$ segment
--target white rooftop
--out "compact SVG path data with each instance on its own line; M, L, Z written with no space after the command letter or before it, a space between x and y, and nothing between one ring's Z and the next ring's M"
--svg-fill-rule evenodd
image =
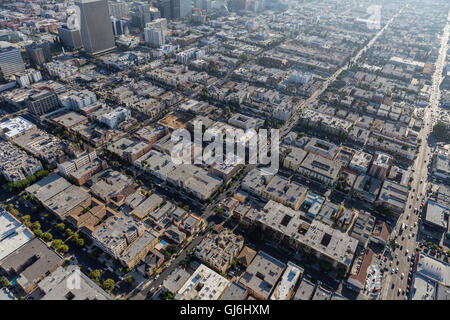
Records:
M33 128L34 124L19 116L18 117L11 119L8 120L4 122L0 123L0 130L3 131L4 135L8 138L12 138L29 130Z

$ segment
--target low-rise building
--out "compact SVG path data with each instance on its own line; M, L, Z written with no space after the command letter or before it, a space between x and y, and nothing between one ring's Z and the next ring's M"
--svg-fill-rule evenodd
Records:
M22 223L15 217L4 209L0 207L0 261L7 256L34 238L33 232Z
M218 300L222 294L229 284L229 280L228 280L222 276L206 266L201 264L191 276L180 289L175 297L176 300Z
M217 234L211 233L206 237L202 241L195 249L194 255L201 260L207 265L219 272L225 272L229 267L234 259L242 249L244 244L244 240L242 236L237 236L227 229Z
M278 285L271 296L270 300L290 300L294 293L294 289L298 281L303 274L304 269L300 267L289 261L285 270Z
M269 255L263 251L260 250L239 280L240 284L248 288L250 294L259 299L268 300L274 289L286 266L285 264Z
M389 209L397 216L403 213L406 207L406 203L408 199L409 192L408 187L391 181L386 179L383 184L381 191L376 202L381 205Z
M92 280L82 272L76 266L69 266L67 269L63 267L59 267L52 273L41 281L38 285L38 287L32 294L33 299L38 300L112 300L113 298ZM77 286L72 288L67 285L74 276L77 280Z
M36 289L39 282L64 263L64 259L51 249L39 238L34 238L4 258L0 262L0 271L7 276L8 279L15 279L14 284L15 289L24 296L29 294Z
M299 169L300 173L312 179L317 180L327 185L332 185L337 179L341 165L332 160L322 157L310 152L302 163Z

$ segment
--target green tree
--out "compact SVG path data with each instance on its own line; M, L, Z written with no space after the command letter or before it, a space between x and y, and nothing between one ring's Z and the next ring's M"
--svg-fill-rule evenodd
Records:
M65 229L65 225L64 223L60 223L56 225L56 228L61 231L64 231Z
M96 282L100 282L99 281L101 275L101 272L97 269L90 271L89 277Z
M7 287L9 287L11 284L8 279L4 276L0 277L0 288Z
M102 286L104 290L111 292L114 289L115 283L113 279L112 279L109 278L104 281Z
M69 249L69 247L65 244L61 245L57 250L59 252L63 254L67 253Z
M37 222L32 223L31 225L31 229L35 232L36 230L40 230L41 228L41 227L40 223L36 221Z
M45 232L42 237L44 241L48 242L52 240L53 238L52 234L49 232Z
M55 239L54 241L53 239L51 246L53 247L51 248L57 249L63 245L64 243L63 241L59 239Z

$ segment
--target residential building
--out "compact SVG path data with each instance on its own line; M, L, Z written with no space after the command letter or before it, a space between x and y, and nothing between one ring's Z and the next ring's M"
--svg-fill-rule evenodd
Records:
M175 298L177 300L218 300L229 284L229 280L228 280L205 265L201 264L179 290Z
M278 285L269 299L274 300L290 300L294 293L294 289L298 281L303 274L304 269L289 261Z
M274 289L278 281L285 269L286 265L280 261L274 258L263 251L260 250L239 280L240 284L246 287L251 295L258 299L268 300Z
M368 174L371 176L376 178L382 181L385 179L389 171L390 167L393 162L393 158L390 156L384 153L377 152L374 158Z
M225 272L229 267L234 259L243 248L244 240L242 236L237 236L227 229L217 234L212 233L205 237L199 245L195 248L194 255L206 264L218 272Z
M59 100L57 95L53 92L49 90L44 90L30 96L25 102L29 112L38 117L48 113L55 110L59 107Z

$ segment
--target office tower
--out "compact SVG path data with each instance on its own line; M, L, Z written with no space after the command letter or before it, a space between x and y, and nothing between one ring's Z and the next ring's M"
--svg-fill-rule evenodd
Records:
M124 18L128 17L129 13L129 8L127 3L123 2L115 2L109 1L108 4L109 11L110 15L118 19Z
M113 32L115 36L121 35L123 34L127 34L128 32L127 20L120 19L114 18L116 17L111 17L111 21L113 29Z
M170 1L171 9L171 15L172 19L177 19L189 16L193 15L192 14L192 0L172 0Z
M99 55L111 51L115 49L115 42L109 14L107 0L76 0L75 3L80 9L80 24L82 40L84 48L87 54L92 55Z
M157 47L161 46L165 44L165 39L164 32L167 28L167 20L164 18L160 19L158 19L153 22L147 23L145 30L144 28L144 33L145 41L153 46L157 46Z
M65 26L58 27L58 34L60 38L61 42L61 43L64 47L65 48L69 50L75 50L79 49L83 46L81 36L80 30L78 29L69 29L67 26L63 25Z
M160 14L162 18L171 19L172 19L171 6L171 0L159 0L157 4Z
M46 62L48 62L52 60L51 51L51 45L48 41L43 41L43 42L31 44L31 45L26 46L26 52L30 60L30 63L34 66L40 66Z
M210 11L211 9L211 0L195 0L195 7L203 10Z
M0 49L0 74L4 79L16 73L20 73L24 71L25 67L24 62L20 53L18 49L13 47L5 47Z
M59 105L58 96L53 92L49 90L44 90L29 97L25 102L29 112L36 116L40 116L55 110Z
M232 0L231 3L231 8L235 11L244 10L248 10L250 6L250 1L248 0Z
M38 66L42 65L46 62L45 60L43 48L31 45L26 47L26 52L30 60L30 63L34 66Z

